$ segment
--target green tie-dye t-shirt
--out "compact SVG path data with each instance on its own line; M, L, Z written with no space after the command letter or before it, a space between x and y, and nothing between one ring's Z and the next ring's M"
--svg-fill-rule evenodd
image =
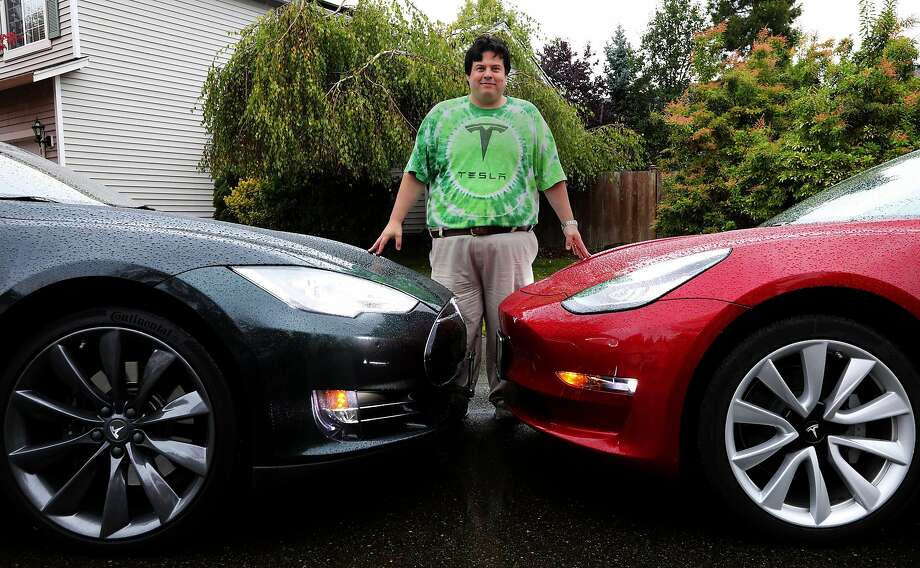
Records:
M483 109L471 103L467 95L439 103L430 111L421 124L414 149L406 168L429 187L427 210L428 227L465 228L477 226L519 226L537 224L540 192L567 178L560 163L553 135L536 107L527 101L508 97L505 105L495 109Z

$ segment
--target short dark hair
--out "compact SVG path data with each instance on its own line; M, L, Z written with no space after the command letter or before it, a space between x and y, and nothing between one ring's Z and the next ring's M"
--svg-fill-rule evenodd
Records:
M483 35L476 38L471 46L467 51L465 57L465 72L468 77L471 73L472 67L474 62L482 61L484 52L492 52L503 59L506 74L510 73L511 69L511 58L508 48L502 40L496 37L489 35Z

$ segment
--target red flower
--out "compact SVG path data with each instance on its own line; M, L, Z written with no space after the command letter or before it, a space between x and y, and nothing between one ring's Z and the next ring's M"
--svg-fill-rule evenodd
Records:
M14 32L10 32L5 34L0 33L0 54L2 54L5 49L15 44L17 40L17 34Z

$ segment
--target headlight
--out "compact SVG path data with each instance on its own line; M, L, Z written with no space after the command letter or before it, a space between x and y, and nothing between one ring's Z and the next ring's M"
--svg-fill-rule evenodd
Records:
M687 255L654 263L585 290L565 300L562 304L569 311L580 314L617 311L639 307L650 303L678 287L726 258L731 251L730 247Z
M368 312L383 313L407 313L417 305L418 300L399 291L371 281L335 272L304 267L270 266L251 266L247 267L231 267L234 271L295 309L349 317Z

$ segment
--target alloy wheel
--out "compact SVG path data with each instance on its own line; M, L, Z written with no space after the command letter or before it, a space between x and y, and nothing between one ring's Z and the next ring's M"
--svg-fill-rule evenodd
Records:
M853 523L875 512L897 491L907 474L914 453L915 421L910 401L899 379L882 361L858 346L836 340L809 340L786 345L763 358L745 375L729 403L724 432L726 453L733 474L747 496L763 510L788 523L806 527L832 527Z
M200 492L208 475L214 439L214 422L207 393L197 373L175 349L147 333L123 327L91 327L64 336L42 349L15 381L4 420L5 448L10 471L23 496L45 519L71 533L94 539L112 540L142 536L165 525L186 509Z

